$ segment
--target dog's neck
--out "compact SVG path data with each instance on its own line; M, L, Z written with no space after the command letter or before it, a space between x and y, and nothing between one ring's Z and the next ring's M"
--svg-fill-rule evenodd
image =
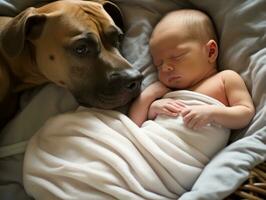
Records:
M21 54L14 58L10 58L6 56L5 57L9 70L10 75L13 80L15 83L13 89L16 91L20 91L26 89L31 88L45 83L49 81L39 72L37 64L35 60L34 52L33 47L29 44L27 44Z

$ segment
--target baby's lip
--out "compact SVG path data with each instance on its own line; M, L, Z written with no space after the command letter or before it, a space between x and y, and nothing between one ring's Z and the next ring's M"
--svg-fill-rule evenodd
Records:
M172 77L168 78L168 82L171 82L179 80L181 77L182 76L177 75L179 76L170 76Z

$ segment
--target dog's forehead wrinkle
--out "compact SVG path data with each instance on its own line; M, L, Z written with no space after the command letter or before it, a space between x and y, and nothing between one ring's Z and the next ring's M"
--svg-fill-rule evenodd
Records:
M107 27L103 27L107 24L113 24L115 27L115 24L112 19L110 15L105 11L102 5L96 3L96 5L94 6L89 5L83 6L81 4L81 10L83 10L85 14L86 12L87 17L89 17L97 24L103 29L104 29Z
M63 21L64 27L66 23L71 21L72 23L67 25L69 25L73 26L68 28L72 28L73 32L89 32L89 30L86 30L86 26L88 28L95 27L93 28L97 33L101 33L110 32L111 29L113 29L113 32L117 31L120 33L121 31L115 24L110 16L106 12L101 4L93 2L85 2L80 3L77 3L71 7L71 14L65 15L62 13L63 18L61 20ZM63 9L67 10L70 8L65 8ZM105 37L100 35L99 35L99 37Z
M63 23L67 23L70 21L72 22L67 25L69 25L69 29L71 29L73 33L73 35L81 35L88 34L100 35L98 34L104 31L104 23L92 15L87 15L89 14L82 12L84 11L79 10L79 11L71 14L73 15L67 17L64 19L62 20L66 21Z
M104 17L103 14L103 7L99 4L92 5L90 4L79 4L79 6L80 10L81 10L87 14L91 15L100 19Z
M59 18L49 20L45 25L43 33L47 35L51 35L51 34L56 38L60 40L65 40L72 41L77 39L89 37L93 35L98 35L97 26L93 21L87 21L85 22L76 20L75 21L71 16L70 16L62 18L58 17ZM72 18L70 21L68 18Z
M95 31L91 30L76 30L78 31L74 31L70 36L71 36L70 41L73 42L85 39L96 39L98 35Z

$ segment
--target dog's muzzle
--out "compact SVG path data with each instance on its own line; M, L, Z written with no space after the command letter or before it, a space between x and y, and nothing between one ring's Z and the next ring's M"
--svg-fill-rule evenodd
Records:
M105 80L102 80L96 84L94 90L86 93L88 95L84 95L84 91L75 96L80 105L89 106L101 108L106 109L111 109L123 106L129 102L134 98L140 94L141 88L141 84L143 76L140 72L132 68L126 69L113 71L106 73Z
M124 91L130 93L138 93L140 89L141 82L143 77L142 76L137 70L131 69L125 69L127 70L115 71L108 74L108 84L106 89L107 94L111 89L111 93L122 91L123 92Z

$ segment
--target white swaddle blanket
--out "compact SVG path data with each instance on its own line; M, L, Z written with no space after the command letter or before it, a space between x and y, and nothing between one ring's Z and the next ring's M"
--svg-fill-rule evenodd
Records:
M60 115L51 119L33 136L28 145L25 156L24 165L24 185L27 192L36 199L55 200L53 199L100 200L116 199L123 200L131 199L136 200L145 199L156 200L177 199L181 194L190 189L204 167L215 154L226 145L229 134L229 130L216 125L210 125L196 131L184 127L182 117L169 117L160 115L153 121L149 120L145 122L141 128L134 124L127 116L115 111L81 107L74 113ZM166 94L165 98L173 98L181 100L187 105L212 104L220 106L225 106L213 98L197 93L188 91L177 91Z

